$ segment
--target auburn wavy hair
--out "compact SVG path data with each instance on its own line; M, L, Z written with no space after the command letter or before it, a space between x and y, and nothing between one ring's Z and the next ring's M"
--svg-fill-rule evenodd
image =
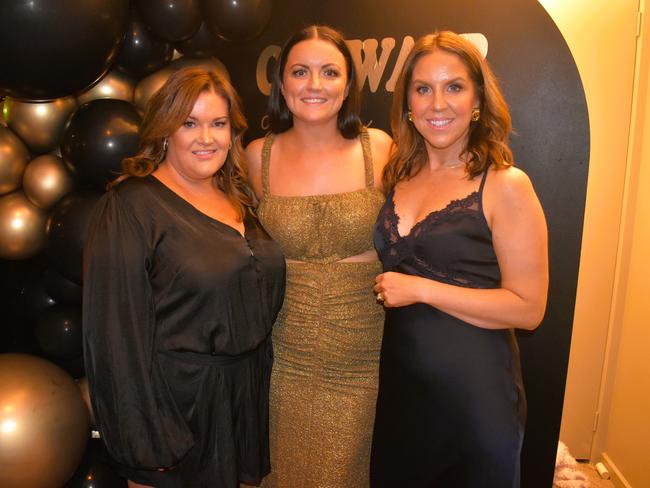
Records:
M395 148L383 174L384 187L388 190L392 189L398 182L416 175L428 161L424 139L408 119L409 105L408 97L416 64L423 57L438 49L454 54L459 57L466 67L471 80L474 84L479 99L480 119L471 123L467 145L460 157L465 160L468 178L473 178L481 173L492 164L497 168L504 168L513 165L513 157L508 142L512 129L512 125L510 113L495 76L489 65L472 42L451 31L441 31L424 36L417 40L413 48L405 61L394 91L391 116L391 128L395 144Z
M231 130L231 147L224 163L215 176L218 186L237 210L240 220L244 218L247 211L252 211L256 202L249 184L246 161L242 139L248 126L244 116L240 99L231 84L218 72L193 67L181 69L173 73L148 102L139 131L139 149L136 155L122 159L123 174L111 183L112 186L129 177L144 177L154 172L165 159L166 153L164 141L176 131L187 120L200 94L212 90L228 102Z

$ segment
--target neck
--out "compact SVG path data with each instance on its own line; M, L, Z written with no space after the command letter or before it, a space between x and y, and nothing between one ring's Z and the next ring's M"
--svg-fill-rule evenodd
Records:
M338 143L343 137L338 129L336 118L335 120L325 122L321 124L312 124L294 120L294 125L287 133L294 141L307 147L314 148L331 146L334 143Z
M163 161L152 175L157 178L166 185L183 195L205 195L216 192L220 192L214 177L202 179L193 179L181 174Z

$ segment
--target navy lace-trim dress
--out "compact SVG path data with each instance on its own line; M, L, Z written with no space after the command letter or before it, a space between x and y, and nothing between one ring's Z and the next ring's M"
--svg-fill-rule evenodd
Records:
M425 304L387 309L381 354L379 387L371 462L371 486L375 488L391 487L502 488L519 486L519 461L525 417L525 400L521 378L518 350L512 329L489 330L476 327ZM432 213L415 225L408 235L400 236L392 192L379 214L375 229L375 244L385 270L415 275L458 286L486 289L500 287L500 273L489 228L483 213L482 196L486 173L483 177L478 190L462 199L453 201L444 209Z
M272 362L271 328L283 303L285 283L285 263L281 251L251 214L245 218L243 236L235 229L199 211L151 175L143 178L131 177L106 193L98 203L88 236L84 258L84 291L83 314L85 361L93 407L102 438L118 472L128 479L160 488L236 488L241 481L257 485L269 471L268 416L269 385ZM160 472L159 467L174 468Z

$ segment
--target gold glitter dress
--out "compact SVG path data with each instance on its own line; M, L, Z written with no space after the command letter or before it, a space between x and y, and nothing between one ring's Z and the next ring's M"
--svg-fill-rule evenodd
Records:
M277 196L270 193L269 165L273 135L267 136L262 151L262 177L263 193L258 211L259 218L269 234L281 247L287 259L302 261L287 263L287 283L285 301L273 330L275 360L272 373L270 399L270 427L271 473L263 482L263 487L298 488L359 488L369 486L369 460L377 390L378 364L384 317L383 308L375 303L372 290L374 279L382 270L379 261L338 263L342 259L373 249L372 236L374 222L385 198L374 186L372 160L368 133L365 129L360 136L365 163L366 187L346 193L306 196Z

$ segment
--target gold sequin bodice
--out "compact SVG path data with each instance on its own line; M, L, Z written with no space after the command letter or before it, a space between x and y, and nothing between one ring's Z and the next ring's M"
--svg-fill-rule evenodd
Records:
M258 210L258 217L271 237L280 245L287 259L319 263L329 263L338 261L373 249L372 232L376 217L385 199L384 195L374 187L373 180L372 158L368 134L365 128L360 135L365 166L365 187L354 191L332 194L300 196L281 196L271 194L269 180L269 165L273 135L268 135L265 140L262 152L262 177L263 193Z

